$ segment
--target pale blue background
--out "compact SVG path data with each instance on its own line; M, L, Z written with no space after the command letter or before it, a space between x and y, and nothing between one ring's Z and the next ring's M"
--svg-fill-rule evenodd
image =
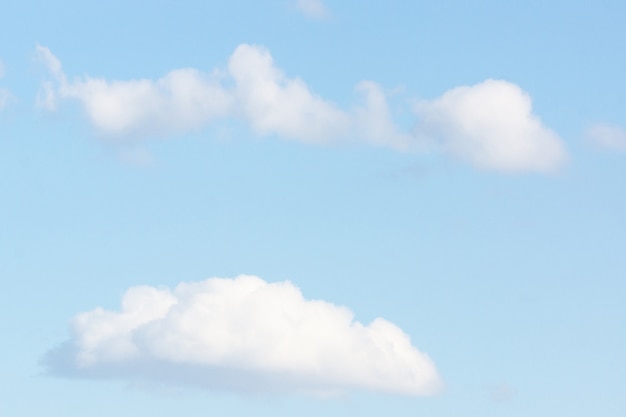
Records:
M0 355L0 416L253 416L515 416L622 417L626 411L626 192L626 155L601 150L584 140L584 130L596 121L626 126L625 2L619 1L546 1L326 2L333 17L324 22L305 18L287 1L101 1L25 1L4 3L0 16L0 57L6 69L0 87L10 89L15 99L0 114L0 278L3 289ZM403 87L395 102L400 106L411 98L433 98L454 87L499 77L518 84L532 96L535 112L564 139L572 160L558 176L483 173L440 156L417 156L364 146L318 147L273 139L258 139L241 125L226 140L218 127L145 144L158 162L148 169L123 163L71 103L52 115L35 109L34 99L45 70L33 60L36 43L47 46L60 58L68 75L93 75L111 79L156 78L173 69L188 66L205 70L224 65L235 47L243 42L266 46L288 75L302 77L315 92L344 106L352 102L354 84L369 78L389 89ZM164 387L162 391L115 382L42 378L38 360L44 352L66 338L69 318L97 306L116 308L123 290L138 284L163 285L242 273L256 274L270 281L291 279L307 296L349 306L363 323L381 315L405 329L418 347L432 355L446 383L446 392L435 398L408 398L358 393L346 399L258 398ZM496 399L499 388L510 392Z

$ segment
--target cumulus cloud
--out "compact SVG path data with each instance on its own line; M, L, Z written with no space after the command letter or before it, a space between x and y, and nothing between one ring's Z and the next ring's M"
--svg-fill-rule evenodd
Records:
M600 124L596 124L588 129L587 136L591 141L604 148L621 151L626 151L626 129L614 125Z
M295 7L303 14L308 17L312 19L317 19L322 20L330 17L330 13L322 1L323 0L297 0L295 3Z
M275 66L269 52L263 48L243 44L239 46L232 55L229 61L228 68L235 82L235 95L240 111L254 130L262 134L276 134L283 137L296 139L308 142L323 142L331 139L345 136L350 126L350 117L333 104L312 93L302 79L288 79L282 71Z
M83 106L90 120L97 128L114 135L144 134L157 135L197 129L216 117L224 117L228 112L231 105L231 97L221 86L215 74L205 74L190 68L172 71L156 81L144 79L121 81L109 81L99 78L84 77L68 81L57 58L45 47L37 46L38 55L48 68L53 76L53 81L44 84L38 100L41 105L49 109L56 109L57 100L69 98L78 100ZM57 85L55 89L53 82Z
M459 87L448 91L438 98L417 103L414 112L417 117L413 131L404 131L396 125L385 90L373 81L361 81L356 87L359 98L352 107L344 109L318 95L300 78L287 76L274 62L269 50L259 46L243 44L238 46L230 57L226 68L205 72L190 68L171 71L160 79L110 80L85 76L70 80L63 71L60 61L45 47L37 46L38 57L49 69L51 79L43 83L38 99L39 106L52 110L56 109L60 100L73 100L79 102L93 125L108 136L126 140L148 136L165 136L197 129L217 120L237 120L245 124L258 135L318 144L354 142L386 147L401 151L419 153L426 149L441 151L480 168L507 172L534 171L546 172L556 170L567 161L567 153L559 137L533 113L530 96L518 86L507 81L491 80L472 86Z
M144 286L131 288L124 294L120 311L110 311L100 308L76 315L71 323L71 338L64 344L48 353L42 361L52 375L100 378L116 378L187 384L213 389L224 389L254 393L326 395L338 395L353 389L378 391L408 395L432 395L440 390L441 382L434 364L429 357L413 346L408 335L389 321L379 318L366 325L356 321L351 310L320 300L306 300L297 287L289 282L269 283L255 276L240 276L234 279L212 278L205 281L179 284L174 290Z
M557 134L542 124L541 120L533 113L531 99L520 87L510 82L498 80L488 80L475 85L459 87L448 91L440 97L430 101L421 101L414 107L419 120L416 129L418 138L439 147L445 152L481 168L503 171L552 171L563 165L567 159L567 154Z

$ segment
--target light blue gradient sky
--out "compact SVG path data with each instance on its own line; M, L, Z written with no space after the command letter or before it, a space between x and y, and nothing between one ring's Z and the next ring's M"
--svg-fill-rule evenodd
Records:
M623 416L626 409L626 229L626 154L602 148L586 138L586 130L597 122L626 127L625 3L618 1L499 2L495 1L384 2L326 1L327 19L308 19L286 0L213 2L176 1L104 1L98 3L25 0L4 5L0 14L0 59L5 66L0 88L10 90L11 98L0 114L0 279L3 285L0 390L0 416L164 416L168 415L377 416L486 417ZM382 316L408 332L416 346L431 355L447 386L440 396L419 398L357 393L346 398L325 400L294 397L259 397L167 387L156 390L119 381L43 378L38 361L45 352L67 338L68 322L75 314L101 306L115 310L125 289L137 284L175 286L178 282L251 273L270 281L292 280L306 296L348 306L363 323ZM157 78L176 68L192 67L207 71L223 66L241 42L265 46L288 76L301 78L317 94L345 108L355 100L354 85L372 79L389 92L397 124L411 128L410 101L434 99L452 88L494 78L516 83L532 97L534 113L562 138L571 160L557 174L505 173L481 170L440 154L417 154L358 144L319 146L255 135L244 124L226 123L139 144L154 160L146 167L124 161L116 144L91 125L76 103L64 102L52 114L34 105L46 68L34 60L36 44L47 46L59 58L70 77L87 75L109 79Z

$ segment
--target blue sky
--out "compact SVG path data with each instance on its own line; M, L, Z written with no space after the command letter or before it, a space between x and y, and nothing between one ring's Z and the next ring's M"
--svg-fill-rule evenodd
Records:
M272 415L445 416L622 416L626 407L626 283L626 198L622 191L626 170L626 61L622 55L624 5L619 1L521 2L472 1L408 2L233 1L228 3L155 1L47 2L26 0L5 6L0 18L0 278L4 288L0 380L2 416Z

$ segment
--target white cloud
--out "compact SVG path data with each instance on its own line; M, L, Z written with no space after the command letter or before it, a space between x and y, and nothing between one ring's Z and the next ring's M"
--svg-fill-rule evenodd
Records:
M313 19L319 19L321 20L330 17L330 13L321 0L297 0L295 3L295 7L302 13L306 16Z
M384 90L373 81L363 81L355 87L361 97L357 104L345 110L314 93L302 79L288 76L274 64L270 51L258 46L242 44L231 55L226 69L205 73L191 68L174 70L157 80L108 80L86 76L70 80L65 74L58 59L45 47L37 46L38 57L50 69L51 79L43 83L38 99L39 105L50 110L56 109L60 100L73 100L79 102L93 125L108 136L123 139L170 135L198 129L216 120L233 119L243 121L255 134L318 144L354 142L387 147L408 152L441 151L480 168L507 172L556 170L567 161L567 153L559 137L544 125L532 111L530 97L517 85L505 81L491 80L472 86L453 88L435 100L419 102L414 109L418 118L414 132L402 131L396 124Z
M597 124L588 129L587 136L590 140L602 147L613 150L626 151L626 129L613 125L601 124Z
M414 109L419 118L416 131L419 139L435 144L445 152L481 168L503 171L552 171L563 165L567 159L567 154L558 135L543 125L538 117L532 113L531 99L521 88L511 82L496 80L488 80L475 85L459 87L448 91L438 98L431 101L424 101L417 104Z
M237 48L229 60L228 69L235 82L235 95L239 110L249 122L251 127L260 134L276 134L283 137L308 142L323 142L345 136L350 126L350 117L334 105L313 94L301 79L288 79L279 68L275 68L270 52L260 47L243 44Z
M378 145L391 147L400 150L406 150L410 149L414 140L410 135L399 131L392 118L385 93L379 85L371 81L363 81L357 85L356 90L364 96L364 105L356 108L354 112L354 123L358 136L364 141Z
M98 128L107 133L114 135L159 135L196 129L218 117L224 117L228 112L232 104L230 95L222 88L215 74L204 74L194 69L181 69L172 71L156 81L146 79L122 81L109 81L98 78L85 77L69 82L62 70L60 62L47 48L38 46L37 51L40 58L49 69L57 85L56 90L51 82L44 84L38 103L49 109L55 109L57 98L72 98L81 102L91 122Z
M489 394L490 399L494 402L500 403L507 402L511 401L514 397L515 391L513 387L507 383L504 382L488 388Z
M109 311L100 308L77 315L72 322L72 337L68 342L48 354L44 362L51 374L91 377L103 377L181 383L216 389L226 389L256 393L297 393L313 395L337 395L352 389L360 389L412 395L433 395L441 389L441 382L433 363L427 356L412 345L409 336L392 323L380 318L366 326L354 320L352 311L324 301L304 299L299 289L289 282L268 283L255 276L240 276L234 279L214 278L199 282L179 284L173 291L146 286L130 288L123 296L121 312Z

